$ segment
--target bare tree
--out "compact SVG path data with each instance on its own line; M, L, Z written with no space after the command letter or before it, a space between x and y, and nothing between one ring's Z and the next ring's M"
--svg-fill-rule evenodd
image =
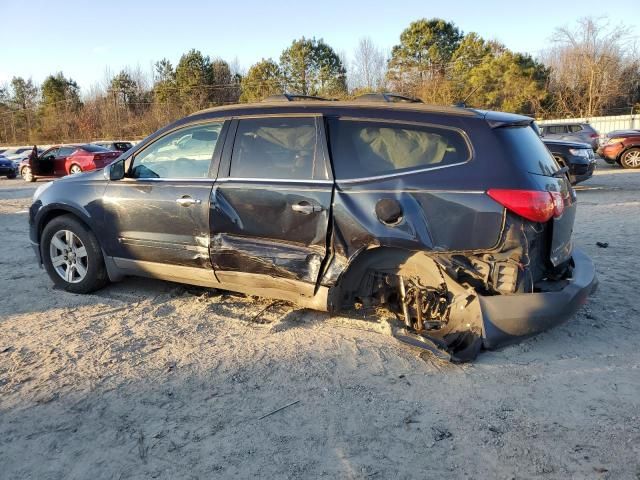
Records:
M628 81L624 74L637 60L633 46L633 39L628 28L620 25L611 26L605 21L592 18L583 18L578 21L575 30L567 27L557 29L552 38L554 46L544 54L545 63L552 68L549 88L553 94L554 102L553 108L557 114L588 117L605 113L620 103L621 98L629 97L625 91Z
M382 50L377 47L369 37L362 37L359 42L354 53L354 58L351 79L351 88L369 91L378 91L384 89L386 70L386 62L385 55Z

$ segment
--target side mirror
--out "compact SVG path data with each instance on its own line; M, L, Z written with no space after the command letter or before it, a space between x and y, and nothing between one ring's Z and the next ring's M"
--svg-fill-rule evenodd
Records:
M114 181L120 180L120 179L124 178L125 174L124 164L124 160L120 160L116 162L111 164L108 169L108 176L109 180Z

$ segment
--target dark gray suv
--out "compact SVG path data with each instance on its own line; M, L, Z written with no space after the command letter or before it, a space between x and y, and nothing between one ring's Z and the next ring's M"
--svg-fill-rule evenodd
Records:
M528 117L463 108L430 106L386 95L353 102L323 101L286 96L261 103L219 107L193 114L156 132L101 171L73 175L39 187L29 212L30 234L36 256L56 285L71 292L89 293L127 275L139 275L287 300L303 307L333 312L358 306L385 306L398 313L404 322L394 330L397 338L459 360L473 359L481 347L494 348L531 335L571 317L597 285L593 262L572 243L576 198L567 177L542 142Z

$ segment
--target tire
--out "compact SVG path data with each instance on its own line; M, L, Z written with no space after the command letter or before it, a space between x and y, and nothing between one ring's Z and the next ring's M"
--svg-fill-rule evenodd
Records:
M21 175L23 179L24 180L28 182L35 182L37 177L33 176L31 168L27 166L24 166L21 171Z
M76 164L74 164L70 166L69 170L69 174L75 174L80 173L82 172L82 168L78 165Z
M620 164L623 168L628 169L636 169L640 168L640 148L635 147L629 149L623 153L620 157Z
M14 173L8 174L7 177L9 179L14 179L18 176L17 175L14 171Z
M108 279L101 248L94 233L75 217L71 215L64 215L55 218L46 225L42 233L40 246L44 267L52 281L57 287L69 292L86 294L93 292L103 287L108 283Z

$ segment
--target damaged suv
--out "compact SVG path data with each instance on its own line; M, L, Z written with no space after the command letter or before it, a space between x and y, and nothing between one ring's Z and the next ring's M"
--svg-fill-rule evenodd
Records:
M349 103L283 95L260 103L218 107L193 114L156 132L102 170L70 176L38 187L30 211L30 235L36 255L56 285L71 292L89 293L127 275L139 275L287 300L307 308L336 312L356 305L389 307L404 320L394 331L400 340L438 352L457 362L474 358L482 347L491 349L531 335L571 317L598 283L592 261L571 243L577 201L566 174L544 146L528 117L456 107L430 106L395 95L367 95Z

